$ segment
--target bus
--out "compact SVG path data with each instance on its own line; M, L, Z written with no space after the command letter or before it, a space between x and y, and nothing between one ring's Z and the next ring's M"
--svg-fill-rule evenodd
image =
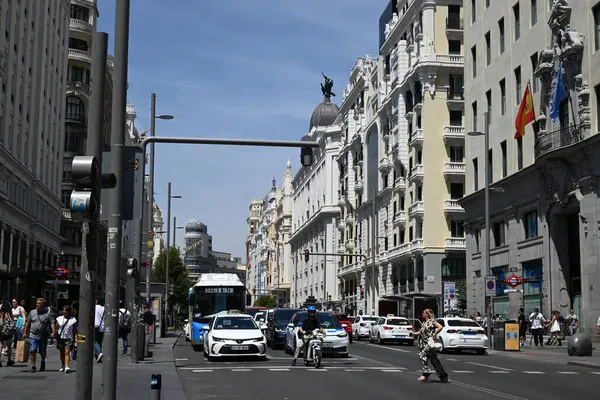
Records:
M195 351L202 351L204 343L204 332L210 320L215 314L225 312L229 310L238 310L243 313L245 311L246 289L244 285L237 274L229 273L209 273L202 274L195 285L189 289L188 298L189 319L191 322L191 342L192 346Z

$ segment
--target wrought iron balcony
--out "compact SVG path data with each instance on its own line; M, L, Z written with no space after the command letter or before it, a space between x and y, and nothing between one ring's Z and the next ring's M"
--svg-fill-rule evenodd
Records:
M576 126L569 126L571 127L566 127L538 136L535 142L534 149L535 159L550 152L558 150L562 148L570 146L583 140L583 136L580 128Z

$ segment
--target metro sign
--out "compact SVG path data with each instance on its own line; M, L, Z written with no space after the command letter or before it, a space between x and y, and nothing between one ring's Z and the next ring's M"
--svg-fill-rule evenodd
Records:
M50 269L51 270L46 271L46 273L52 275L56 277L62 277L66 276L70 274L70 271L67 269L61 266L58 266L58 267Z
M512 275L504 280L505 283L511 287L514 288L522 284L523 283L523 279L516 276L517 275Z

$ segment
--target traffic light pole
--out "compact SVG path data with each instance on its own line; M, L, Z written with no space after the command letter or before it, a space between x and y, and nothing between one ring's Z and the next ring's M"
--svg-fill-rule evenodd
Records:
M117 0L115 12L114 67L114 75L112 114L111 156L111 171L115 174L117 183L116 188L109 192L108 216L107 265L106 271L105 302L104 361L103 365L104 395L104 400L116 400L118 337L118 322L121 262L122 232L122 225L121 202L123 187L122 179L124 170L123 149L126 132L126 113L128 74L129 33L130 11L130 0Z
M91 220L83 222L82 231L82 255L81 260L78 315L79 325L77 339L77 346L79 357L76 373L75 400L92 400L92 392L94 356L94 333L95 303L99 254L99 221L97 216ZM93 37L92 54L91 80L93 89L90 98L88 122L88 136L86 154L96 158L101 170L102 160L104 120L104 93L108 45L108 33L96 32ZM98 195L98 204L100 199Z

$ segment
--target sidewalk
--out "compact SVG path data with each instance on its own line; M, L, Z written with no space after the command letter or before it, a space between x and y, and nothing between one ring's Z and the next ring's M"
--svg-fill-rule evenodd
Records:
M522 347L520 351L506 351L488 350L488 355L515 358L525 358L532 360L578 366L581 366L596 369L600 369L600 346L593 342L594 348L592 356L587 357L569 356L567 352L568 342L566 339L561 346L546 346L542 347L528 346Z
M149 400L151 374L162 374L162 397L171 400L186 400L185 393L177 375L174 360L173 347L176 343L180 333L169 332L165 338L157 338L157 343L151 346L152 358L142 361L138 364L132 364L130 356L121 356L121 342L119 348L117 390L117 398L131 400ZM8 368L4 360L0 373L2 398L13 398L21 400L33 399L38 400L49 400L74 398L75 394L77 361L71 364L72 372L68 374L57 372L61 365L57 349L53 346L49 346L45 372L29 373L29 365L17 364ZM103 388L101 384L103 363L94 363L93 400L102 399Z

